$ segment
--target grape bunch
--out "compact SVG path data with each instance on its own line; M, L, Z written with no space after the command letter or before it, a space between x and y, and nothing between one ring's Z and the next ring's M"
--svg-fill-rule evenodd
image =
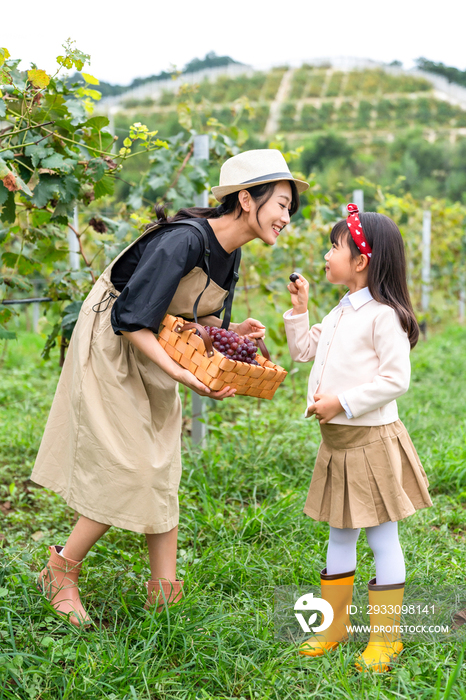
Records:
M243 362L254 365L260 365L256 359L257 348L253 341L248 338L240 336L232 331L215 327L206 326L205 328L212 340L214 348L230 359Z

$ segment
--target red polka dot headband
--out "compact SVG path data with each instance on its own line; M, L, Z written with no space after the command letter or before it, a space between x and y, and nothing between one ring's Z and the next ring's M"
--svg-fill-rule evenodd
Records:
M364 234L361 222L358 215L359 211L357 205L353 203L348 203L347 208L349 214L346 220L347 226L354 241L361 253L367 255L369 263L372 254L372 250Z

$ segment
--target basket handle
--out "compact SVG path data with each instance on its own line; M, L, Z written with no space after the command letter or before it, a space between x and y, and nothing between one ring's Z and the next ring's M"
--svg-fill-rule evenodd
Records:
M178 333L188 330L194 329L198 332L202 339L204 343L207 352L207 356L210 357L214 356L214 351L211 338L205 329L202 325L194 322L190 323L187 323L183 325L179 323L174 327L174 331Z
M262 338L258 338L257 340L257 344L263 356L266 360L271 361L270 354L268 350L265 345L265 344Z
M174 332L180 333L187 330L191 330L196 329L204 342L208 357L212 357L214 353L211 337L210 336L201 324L192 322L182 325L179 322L174 328ZM260 337L257 341L257 344L263 356L266 360L270 361L270 355L263 340Z

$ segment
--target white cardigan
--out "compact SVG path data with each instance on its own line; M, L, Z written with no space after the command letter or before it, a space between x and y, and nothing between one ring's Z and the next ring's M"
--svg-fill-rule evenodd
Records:
M367 288L347 296L320 323L309 328L309 313L292 316L290 310L284 314L286 335L291 356L297 362L314 361L309 380L307 403L308 407L314 403L314 394L333 394L343 398L353 417L348 418L344 410L328 422L332 423L359 426L371 426L388 424L398 419L396 399L408 390L410 378L410 344L406 333L402 328L396 312L389 306L375 302Z

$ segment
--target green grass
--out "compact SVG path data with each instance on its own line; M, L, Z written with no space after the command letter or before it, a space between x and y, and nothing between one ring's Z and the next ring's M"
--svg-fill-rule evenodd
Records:
M35 588L35 579L47 556L47 544L63 543L73 523L74 514L57 496L34 486L28 480L58 376L56 357L47 365L38 360L42 339L23 332L18 342L8 343L0 373L0 528L4 536L0 573L0 698L150 700L219 698L276 699L307 697L340 699L465 698L460 639L437 642L408 640L400 662L391 674L361 676L352 665L365 640L357 638L327 658L313 660L298 657L295 648L274 637L273 608L274 586L317 584L319 571L324 566L328 525L312 521L301 513L319 441L318 425L301 418L309 366L302 366L282 387L272 403L239 397L209 408L210 441L206 451L196 452L185 437L184 471L180 493L181 513L178 574L185 579L186 598L167 615L144 613L144 582L150 575L142 536L113 529L94 547L83 566L82 597L97 626L89 632L72 629L55 616ZM465 397L466 393L466 329L453 326L421 343L412 354L413 376L410 392L399 401L401 416L409 430L431 481L434 507L417 513L399 526L410 580L426 586L463 587L466 556L464 544L466 491ZM373 558L362 534L358 547L357 582L362 587L374 574Z

